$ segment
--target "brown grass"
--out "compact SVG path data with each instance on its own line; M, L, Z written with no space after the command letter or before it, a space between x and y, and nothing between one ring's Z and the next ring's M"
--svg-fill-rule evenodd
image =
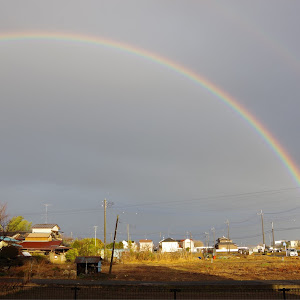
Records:
M143 260L145 261L131 259L113 267L113 271L117 280L133 280L166 281L172 281L176 280L181 281L218 280L300 280L300 259L292 257L273 257L260 255L258 256L220 256L213 260L200 260L194 256L190 256L186 259L180 256L168 258L168 256L158 257L153 260ZM106 266L103 266L103 272L106 272Z
M103 276L109 272L109 263L104 263L102 269L102 273L99 279L133 281L131 280L154 281L190 281L213 280L300 280L300 259L293 257L274 257L261 255L253 256L220 256L213 260L209 259L205 260L197 257L188 253L181 253L171 254L165 253L163 254L131 254L123 257L122 261L113 265L112 272L114 276ZM75 264L63 264L59 265L49 263L44 260L33 262L33 264L29 261L20 267L12 267L6 272L6 276L11 277L17 277L27 279L31 273L32 278L66 279L70 278L70 271L76 269Z

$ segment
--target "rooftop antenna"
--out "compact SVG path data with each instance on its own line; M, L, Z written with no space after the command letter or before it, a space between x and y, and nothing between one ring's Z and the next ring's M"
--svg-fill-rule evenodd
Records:
M45 219L46 219L45 222L46 220L45 224L49 223L48 222L48 206L52 205L50 204L44 204L45 206L46 212Z

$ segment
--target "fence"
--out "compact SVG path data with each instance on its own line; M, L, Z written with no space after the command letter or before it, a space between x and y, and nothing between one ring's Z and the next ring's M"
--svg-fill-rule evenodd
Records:
M180 287L156 286L146 286L142 285L136 286L110 286L112 285L101 286L25 286L17 284L6 284L0 283L0 299L300 299L300 289L293 288L289 289L284 289L256 288L237 286L220 287L204 286L184 286Z

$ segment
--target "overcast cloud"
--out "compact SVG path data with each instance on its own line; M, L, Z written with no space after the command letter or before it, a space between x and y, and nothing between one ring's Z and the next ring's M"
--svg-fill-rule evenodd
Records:
M10 215L21 215L34 223L45 222L45 204L52 204L48 208L48 221L60 225L65 234L78 237L93 236L94 225L98 226L98 238L103 237L103 213L102 202L104 198L113 204L108 210L108 231L112 233L117 213L121 216L119 239L126 238L126 224L130 224L132 239L148 238L156 241L163 237L183 238L190 231L194 238L204 240L204 233L215 227L218 236L228 233L224 222L228 219L231 225L231 235L238 244L251 244L261 242L258 212L262 209L265 213L267 232L274 220L276 239L299 239L299 192L298 186L287 169L265 142L245 120L200 86L181 75L149 60L114 49L75 42L42 40L19 40L15 41L0 41L0 129L1 143L0 202L7 202ZM300 63L299 16L300 3L296 1L121 1L2 1L0 16L0 35L21 32L53 32L105 38L138 47L167 58L196 72L232 96L261 122L285 148L296 164L300 167L299 116L300 107L299 94ZM291 227L298 227L293 230L284 230Z

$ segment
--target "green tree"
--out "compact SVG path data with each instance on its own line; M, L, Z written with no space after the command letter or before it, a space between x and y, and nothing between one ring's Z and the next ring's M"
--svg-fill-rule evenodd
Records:
M66 253L66 257L67 261L75 261L76 257L80 255L78 253L78 249L74 248L72 249L71 249Z
M71 244L71 248L77 250L77 256L87 256L98 255L101 249L103 249L104 245L100 239L96 239L96 248L95 245L95 239L93 238L85 238L83 239L77 239Z
M7 231L13 231L11 232L18 231L29 231L31 230L32 222L30 222L26 220L21 216L14 216L9 222L7 226Z
M115 249L123 249L123 243L121 242L116 242L115 245ZM113 247L113 243L109 243L111 244L106 245L107 250L108 249L112 249Z

